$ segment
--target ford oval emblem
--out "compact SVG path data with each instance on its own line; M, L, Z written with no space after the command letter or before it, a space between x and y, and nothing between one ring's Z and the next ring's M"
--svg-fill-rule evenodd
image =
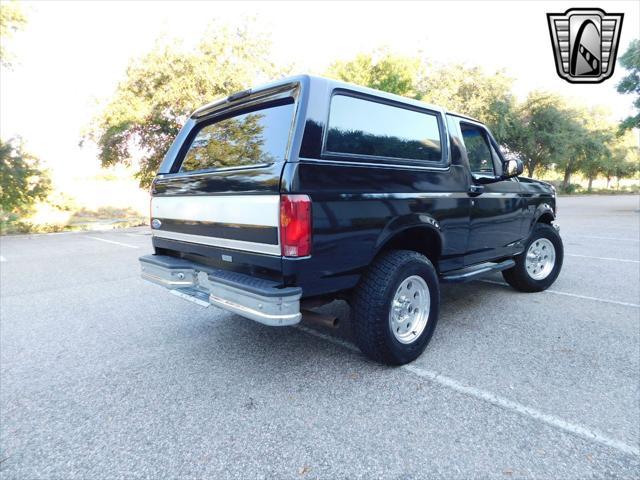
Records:
M153 219L151 223L151 227L154 229L158 229L161 227L162 223L159 219Z

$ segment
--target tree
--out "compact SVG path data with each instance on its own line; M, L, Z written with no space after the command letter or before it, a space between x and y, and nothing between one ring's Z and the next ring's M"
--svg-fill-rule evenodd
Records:
M183 166L190 170L197 170L212 167L211 160L215 159L217 166L222 167L266 163L273 160L269 158L265 158L263 132L264 128L260 123L261 113L251 113L239 117L226 119L203 128L194 141L183 161Z
M449 110L473 117L487 124L498 141L503 143L507 134L507 125L511 121L515 101L511 91L513 80L500 71L488 75L481 67L467 67L463 65L455 64L447 66L429 70L417 87L419 91L419 98L424 101L441 106Z
M263 34L254 34L255 28L251 22L246 22L236 30L224 25L213 25L194 50L185 53L178 44L159 41L150 53L131 62L127 70L125 79L119 84L113 98L94 121L90 132L86 137L96 142L103 167L121 163L130 165L137 156L139 169L136 175L142 187L149 185L166 151L192 111L216 98L240 91L260 82L282 75L285 71L275 67L270 58L270 39Z
M12 65L13 56L11 52L7 50L6 43L16 32L24 28L27 21L20 4L14 1L11 2L5 2L0 5L0 64L4 67L10 68Z
M408 97L415 97L416 81L419 77L421 65L418 58L395 55L383 48L370 53L361 53L351 60L334 62L329 68L326 74L332 78Z
M386 50L381 49L371 53L360 53L351 60L336 62L329 68L327 75L333 78L428 102L478 119L486 123L501 142L506 132L506 125L510 120L514 104L514 100L511 90L513 80L500 71L489 75L478 67L469 68L462 65L455 65L433 68L417 57L410 57L393 54Z
M610 145L614 140L616 128L614 124L610 123L608 110L601 107L586 108L582 107L572 107L572 117L575 124L575 129L567 146L567 153L559 163L559 167L564 170L563 188L568 188L571 174L579 170L588 180L588 190L591 191L593 182L604 170L604 166L611 154Z
M0 213L3 218L11 213L25 213L36 201L45 199L50 191L51 186L48 172L42 169L38 159L24 151L22 143L18 138L7 142L0 141Z
M617 185L619 189L620 179L630 177L636 174L639 170L640 154L640 150L638 147L637 142L632 133L628 132L622 136L617 136L613 138L609 148L610 154L603 162L602 167L602 173L607 181L607 188L610 188L610 183L613 178L617 178Z
M624 94L632 94L637 96L633 103L634 107L640 111L640 43L640 39L634 39L625 53L620 57L619 61L622 67L630 71L617 85L617 92ZM634 128L640 128L640 112L637 115L628 117L621 123L620 128L622 131Z
M595 130L593 131L587 131L587 136L580 141L578 150L580 163L579 168L588 180L588 192L592 191L593 182L600 174L604 173L606 160L612 156L607 144L610 139L611 133L605 130Z
M571 144L580 127L573 119L574 113L559 96L547 92L535 91L530 93L525 101L519 105L505 127L505 138L503 142L509 152L514 154L522 160L528 175L532 177L535 171L545 171L554 164L567 162Z

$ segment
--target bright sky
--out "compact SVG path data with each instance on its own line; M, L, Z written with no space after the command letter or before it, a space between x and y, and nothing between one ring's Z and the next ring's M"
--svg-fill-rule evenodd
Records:
M26 29L15 36L10 45L20 61L12 71L2 70L0 78L0 134L4 139L21 134L30 149L58 172L92 172L98 165L93 148L78 148L82 130L96 112L96 101L108 98L123 75L130 58L145 53L161 33L184 38L188 44L198 40L209 22L216 18L235 23L245 15L251 15L272 32L275 58L300 65L300 72L322 72L332 60L349 58L360 51L386 46L399 53L423 55L435 62L458 62L482 66L489 71L503 68L516 80L516 93L522 97L532 89L546 89L577 98L586 105L607 105L616 120L631 113L632 97L617 94L614 87L625 72L619 67L612 78L599 85L573 85L556 75L545 13L563 12L570 7L600 7L611 13L625 13L619 52L624 52L632 38L640 38L640 2L505 2L261 2L25 2L29 22Z

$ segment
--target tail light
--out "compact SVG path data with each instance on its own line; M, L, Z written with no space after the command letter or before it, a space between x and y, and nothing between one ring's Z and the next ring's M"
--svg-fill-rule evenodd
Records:
M310 255L311 251L312 234L311 227L311 199L306 195L281 195L280 200L280 238L282 255L288 257L301 257Z

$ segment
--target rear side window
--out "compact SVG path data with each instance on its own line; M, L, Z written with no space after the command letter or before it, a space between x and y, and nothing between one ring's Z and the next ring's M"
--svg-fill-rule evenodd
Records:
M435 114L400 107L345 95L333 95L331 102L329 125L325 147L325 152L334 153L437 162L442 161L442 148L439 121Z
M293 117L294 105L292 101L286 104L274 106L257 110L205 124L197 130L185 155L180 168L180 172L189 172L221 168L245 166L277 162L284 159Z

